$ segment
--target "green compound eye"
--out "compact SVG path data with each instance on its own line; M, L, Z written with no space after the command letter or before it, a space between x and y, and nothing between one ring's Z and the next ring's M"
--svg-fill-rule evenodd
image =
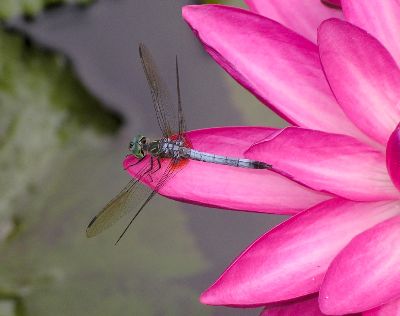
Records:
M142 145L146 143L146 139L145 137L141 135L137 135L137 136L133 138L131 142L130 141L129 150L134 156L139 159L143 158L145 155Z

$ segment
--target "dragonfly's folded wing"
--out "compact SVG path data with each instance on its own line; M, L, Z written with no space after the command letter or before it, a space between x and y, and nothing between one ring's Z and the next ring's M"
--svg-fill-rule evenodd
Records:
M132 179L125 188L102 209L97 216L92 219L87 228L86 233L87 237L91 237L95 236L111 226L122 217L126 214L133 211L135 214L118 239L117 242L121 239L138 215L155 194L181 169L177 167L177 161L173 160L172 159L153 189L141 183L140 180L148 175L152 170L145 167L138 173L138 179Z
M152 189L144 185L138 179L132 179L120 193L114 198L92 219L87 228L86 233L87 237L93 237L110 227L122 217L126 214L137 209L144 204L144 203L152 193Z

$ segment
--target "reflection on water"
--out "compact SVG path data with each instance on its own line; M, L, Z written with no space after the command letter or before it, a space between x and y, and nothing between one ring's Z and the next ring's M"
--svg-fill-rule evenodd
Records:
M175 53L180 56L182 72L182 88L185 111L190 129L211 126L245 124L239 111L240 105L232 106L228 89L219 69L207 56L180 17L180 6L188 2L104 0L85 10L66 8L51 11L32 24L19 23L19 27L24 29L40 42L65 52L71 57L85 84L111 108L122 114L126 122L119 133L101 136L88 126L92 122L113 122L116 116L110 115L94 119L92 113L103 113L105 109L88 111L88 100L77 95L71 84L61 92L54 87L58 77L54 71L44 72L49 79L40 81L33 69L44 69L53 59L62 66L65 61L50 54L40 63L20 66L15 74L7 65L1 68L0 86L1 110L0 125L2 135L14 135L0 138L0 159L3 175L7 173L7 180L0 189L11 194L7 201L2 193L0 234L6 236L0 247L1 264L0 269L0 315L118 315L257 315L259 310L240 310L202 306L197 301L198 294L209 285L247 244L279 220L270 216L217 210L184 204L156 197L117 247L113 244L124 225L124 221L96 239L85 239L85 228L90 218L130 180L120 167L129 140L134 133L156 134L157 129L148 91L137 57L137 43L142 40L151 48L163 74L174 76L173 64ZM54 109L49 106L51 100L68 100L86 115L83 121L73 121L65 128L59 127L71 117L82 117L62 104ZM234 91L250 109L255 100L239 89ZM33 71L29 80L9 80L5 75L19 77L22 70L27 77ZM1 57L11 66L16 55ZM272 122L265 113L265 121ZM21 129L15 129L17 120Z

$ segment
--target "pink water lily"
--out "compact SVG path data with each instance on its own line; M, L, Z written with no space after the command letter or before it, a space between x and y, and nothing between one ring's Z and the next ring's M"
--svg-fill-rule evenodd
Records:
M244 251L200 298L204 304L244 307L267 306L261 315L339 315L362 312L366 315L396 315L400 305L400 253L397 249L400 236L400 130L397 126L400 120L400 49L396 39L400 17L399 3L395 0L380 1L330 0L331 5L341 5L342 11L312 0L247 0L253 12L219 5L184 6L183 16L203 44L206 50L229 74L293 126L284 129L240 127L229 127L188 132L186 136L196 149L229 156L250 158L273 164L273 170L249 170L190 161L159 193L177 200L229 209L295 215L259 238ZM141 167L131 165L136 160L130 156L123 163L133 177ZM153 188L160 173L156 173L152 182L144 179Z

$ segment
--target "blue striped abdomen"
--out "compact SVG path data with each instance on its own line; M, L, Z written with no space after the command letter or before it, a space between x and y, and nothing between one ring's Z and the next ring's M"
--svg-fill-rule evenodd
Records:
M272 166L268 164L258 161L248 159L240 158L236 158L219 155L202 152L191 149L189 149L187 154L189 159L200 161L225 165L244 168L257 169L270 169Z

